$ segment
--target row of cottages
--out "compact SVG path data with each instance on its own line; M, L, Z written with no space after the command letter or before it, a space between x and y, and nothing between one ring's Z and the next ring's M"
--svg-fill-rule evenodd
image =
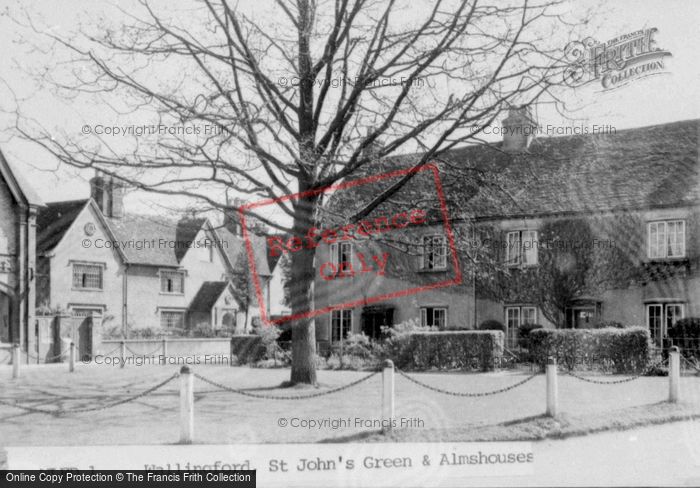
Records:
M510 344L517 340L518 327L532 322L547 327L588 328L613 323L647 326L658 345L672 323L685 316L700 316L700 173L698 159L700 121L696 120L596 134L533 138L530 131L517 129L535 126L527 111L518 108L502 122L507 131L501 143L458 148L434 162L445 192L446 210L454 232L454 250L444 227L432 171L420 172L400 193L366 219L400 214L401 210L418 209L425 212L425 223L386 233L374 240L342 239L318 247L314 309L334 309L315 318L317 340L335 342L353 332L378 337L382 328L410 320L441 329L454 328L472 329L489 319L505 324ZM366 202L380 190L369 185L356 187L351 195L337 196L339 210L350 204L343 200ZM409 166L417 160L412 156L379 162L382 171ZM359 272L372 255L384 262L384 274L370 271ZM354 269L356 273L339 272L333 277L332 270ZM318 271L321 263L331 263L323 273Z
M169 329L208 328L240 332L249 329L253 318L260 315L255 301L241 296L241 284L248 281L249 271L243 238L235 219L224 218L224 225L216 227L206 218L186 218L171 220L157 216L126 214L123 206L124 186L114 179L98 175L91 180L91 199L49 203L40 209L37 220L37 268L36 303L40 310L68 312L71 316L86 317L102 315L104 328L112 327L126 332L145 327ZM271 274L263 250L255 257L265 291ZM254 302L246 309L245 302Z

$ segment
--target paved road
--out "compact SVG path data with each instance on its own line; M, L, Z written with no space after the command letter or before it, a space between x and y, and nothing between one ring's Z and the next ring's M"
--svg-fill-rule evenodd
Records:
M551 441L534 442L533 448L535 455L536 475L510 478L473 478L466 481L465 486L630 486L638 485L649 486L700 486L700 421L688 421L617 432Z

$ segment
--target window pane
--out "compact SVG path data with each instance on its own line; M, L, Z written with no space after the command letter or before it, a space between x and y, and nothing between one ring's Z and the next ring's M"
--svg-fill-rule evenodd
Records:
M339 247L339 251L338 264L345 264L351 262L351 251L352 247L350 242L342 242Z
M434 308L433 311L433 317L434 315L433 322L434 326L441 328L444 328L446 325L446 309L442 308Z
M532 324L536 323L536 309L533 307L523 307L522 310L522 323L525 324Z
M166 271L161 273L161 291L165 293L183 293L184 285L184 274L180 272L172 272Z
M435 236L433 240L433 248L435 257L434 258L435 268L439 269L446 268L446 263L447 253L446 244L444 236Z
M96 265L74 264L73 267L73 288L102 289L102 266Z
M525 231L523 234L523 240L522 244L523 250L522 255L523 259L523 263L527 265L533 265L537 264L538 260L538 252L537 231Z
M161 327L168 328L184 328L184 312L165 312L161 312Z
M520 232L519 231L515 232L508 232L507 237L506 260L507 264L519 264L520 262L521 245L520 236Z
M658 304L647 305L647 322L652 339L657 345L661 345L662 331L662 322L661 318L662 314L662 306Z

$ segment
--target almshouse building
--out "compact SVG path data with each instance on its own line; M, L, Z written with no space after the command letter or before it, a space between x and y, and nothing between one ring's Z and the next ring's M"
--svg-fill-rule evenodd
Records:
M123 210L124 185L111 177L99 175L91 179L91 199L49 203L38 214L37 274L37 306L40 311L66 313L78 317L101 316L103 329L111 327L127 333L136 329L150 328L175 329L207 328L241 332L248 329L253 318L259 314L255 302L249 307L241 306L237 275L249 276L242 238L225 218L223 227L217 228L208 219L186 217L176 220L156 216L128 214ZM262 250L258 266L266 287L270 274L266 258Z
M698 155L700 121L694 120L592 135L533 138L525 131L511 131L500 143L456 149L437 161L446 194L448 212L454 229L461 284L433 289L429 285L457 276L448 240L437 213L422 226L403 235L414 242L415 252L397 250L395 246L344 241L319 246L316 263L332 262L337 270L349 266L358 269L358 255L373 246L373 255L388 253L386 274L364 273L326 280L317 273L315 284L315 309L422 286L426 290L363 306L340 308L316 319L317 340L334 342L351 332L377 336L382 325L391 326L411 319L436 328L474 328L487 319L505 324L509 338L514 341L519 325L537 323L547 327L595 327L608 322L646 326L658 344L678 318L700 315L700 173ZM435 190L417 178L397 198L406 202L422 202ZM531 126L535 123L523 111L512 111L503 127ZM387 168L410 167L413 156L384 162Z

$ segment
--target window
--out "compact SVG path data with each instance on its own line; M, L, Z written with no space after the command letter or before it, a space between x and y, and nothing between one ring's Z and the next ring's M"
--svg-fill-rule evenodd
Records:
M103 265L84 264L74 263L73 266L73 288L78 289L101 290L103 286Z
M341 340L341 337L346 338L352 329L352 310L348 309L344 310L336 310L331 313L331 324L332 342L337 342Z
M161 311L160 320L160 324L162 328L177 328L181 329L184 328L184 323L185 313L181 311Z
M335 265L337 269L346 269L351 262L352 243L348 242L341 242L337 243L334 243L330 245L331 262Z
M522 265L529 266L537 265L538 261L538 236L537 231L527 230L522 231L513 231L507 233L506 261L507 265L516 266Z
M432 236L423 236L422 241L421 268L425 270L439 270L446 269L447 265L447 251L445 237L441 235L434 235Z
M666 337L669 329L678 320L684 317L684 303L651 303L646 306L647 325L649 329L652 339L658 346L662 346L662 339Z
M508 345L513 345L517 343L518 329L521 325L528 324L533 324L537 322L537 311L535 307L529 306L513 306L505 308L506 341Z
M435 327L443 329L447 326L447 308L443 307L423 307L421 310L421 325L424 327Z
M161 293L178 294L184 294L184 273L179 271L161 271L160 275L161 279Z
M685 257L685 220L668 221L650 222L648 225L648 258L653 259L676 258Z

